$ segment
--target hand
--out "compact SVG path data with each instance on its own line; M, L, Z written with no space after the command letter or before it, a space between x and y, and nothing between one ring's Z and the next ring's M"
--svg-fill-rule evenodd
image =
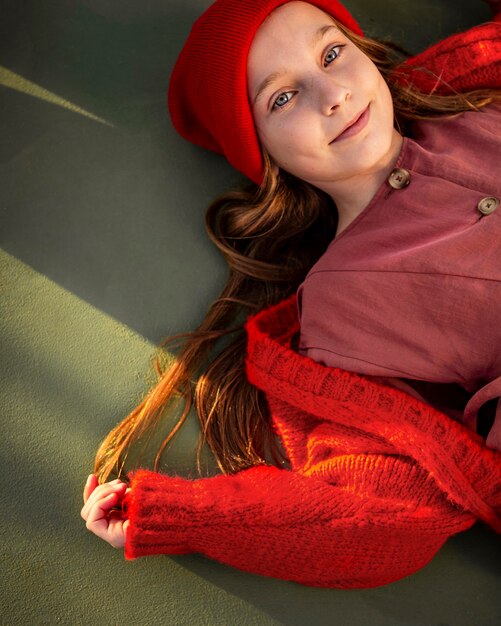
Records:
M96 475L90 475L85 485L83 495L84 505L81 511L81 516L86 522L86 528L115 548L124 548L126 533L129 522L123 519L121 512L112 508L121 506L124 496L129 490L124 483L117 479L113 481L99 485Z

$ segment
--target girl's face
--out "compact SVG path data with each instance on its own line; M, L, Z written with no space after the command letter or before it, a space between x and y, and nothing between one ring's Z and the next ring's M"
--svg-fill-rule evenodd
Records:
M393 106L388 86L373 62L336 27L329 16L319 9L304 2L289 2L272 12L259 29L253 41L248 58L248 94L259 139L276 164L284 170L327 191L332 184L365 174L375 173L388 161L389 153L394 150L396 132L393 126Z

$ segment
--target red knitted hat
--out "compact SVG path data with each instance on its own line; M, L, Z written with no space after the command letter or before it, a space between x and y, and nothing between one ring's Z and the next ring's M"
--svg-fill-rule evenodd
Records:
M256 31L271 11L291 0L216 0L195 23L175 65L170 81L168 99L170 114L176 130L186 139L203 147L224 155L233 166L258 184L263 180L263 166L260 148L247 95L247 56ZM336 0L313 0L309 2L327 13L358 35L362 35L360 28L348 11Z

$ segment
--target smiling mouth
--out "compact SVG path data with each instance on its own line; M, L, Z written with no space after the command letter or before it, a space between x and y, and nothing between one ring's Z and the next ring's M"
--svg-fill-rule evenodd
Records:
M369 118L369 109L370 105L368 105L353 121L349 123L347 127L337 136L330 142L330 144L357 134L359 132L366 126Z

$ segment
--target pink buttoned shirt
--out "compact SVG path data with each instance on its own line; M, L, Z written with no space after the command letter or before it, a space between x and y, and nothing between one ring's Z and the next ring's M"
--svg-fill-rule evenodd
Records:
M364 211L333 240L325 253L309 272L298 292L301 325L300 352L324 364L379 378L425 399L474 428L479 410L486 402L501 396L501 193L501 105L495 103L478 112L467 112L454 118L420 121L413 124L412 137L405 137L392 179L395 188L386 180ZM497 402L496 417L487 437L487 445L501 450L501 402ZM453 389L462 391L464 398L458 403Z

